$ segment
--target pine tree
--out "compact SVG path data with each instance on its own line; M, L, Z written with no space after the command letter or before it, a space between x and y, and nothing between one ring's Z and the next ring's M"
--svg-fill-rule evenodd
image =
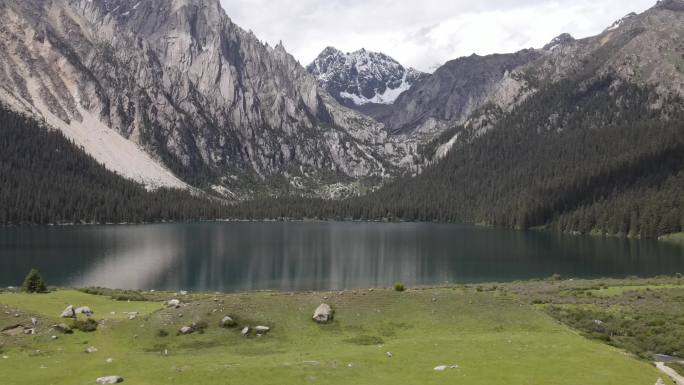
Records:
M24 290L29 293L45 293L48 291L45 283L40 273L35 269L31 269L24 281L23 286Z

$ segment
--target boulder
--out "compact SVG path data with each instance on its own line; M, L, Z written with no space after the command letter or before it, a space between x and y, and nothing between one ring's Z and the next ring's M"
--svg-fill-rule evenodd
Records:
M313 315L313 320L319 323L326 323L332 320L333 316L333 312L332 308L328 305L324 303L319 306L315 311Z
M228 328L234 327L238 324L229 316L225 316L221 321L220 323L221 327Z
M96 379L96 383L101 385L114 384L120 383L124 381L124 379L120 376L104 376L106 377L101 377Z
M256 326L254 329L256 334L258 335L262 335L267 333L270 331L270 327L264 326Z
M244 336L247 336L249 334L250 330L251 329L247 326L245 327L241 330L241 334Z
M75 314L82 314L88 316L86 317L91 317L94 313L88 306L81 306L75 310Z
M52 326L52 330L53 328L54 330L65 334L69 334L73 332L72 331L71 327L63 323L59 323L61 324L56 324Z
M185 335L190 334L194 332L194 330L192 327L188 326L184 326L179 329L179 333Z
M66 308L61 314L60 318L75 318L76 316L76 314L73 306L71 305L70 305L66 307Z
M168 301L167 302L167 307L172 308L179 308L180 306L180 301L177 299L172 299Z

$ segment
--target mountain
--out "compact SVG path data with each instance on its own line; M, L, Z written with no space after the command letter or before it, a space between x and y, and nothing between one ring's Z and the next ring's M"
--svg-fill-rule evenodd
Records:
M216 0L28 0L24 1L0 0L0 101L14 109L29 114L59 130L111 170L154 188L162 186L179 188L198 187L224 197L240 199L263 193L332 196L351 194L407 171L415 164L412 146L387 135L381 124L335 102L281 45L272 48L233 23Z
M418 81L413 87L398 97L393 106L393 111L384 121L388 131L394 134L439 133L451 126L463 122L470 113L485 103L492 92L512 71L544 55L540 51L531 49L509 54L500 54L484 56L474 55L453 60L440 67L432 74Z
M317 78L320 85L342 104L360 111L375 118L383 117L390 110L385 106L393 104L400 94L406 91L414 84L428 75L412 68L406 68L394 59L382 53L372 52L363 49L350 53L344 53L332 47L326 47L312 63L307 66L307 71Z
M439 134L423 151L442 154L418 176L401 178L368 195L335 204L327 204L316 201L287 201L287 216L326 217L357 219L396 219L414 221L458 221L524 229L541 228L584 234L604 234L654 238L664 234L684 231L684 85L684 0L661 1L642 14L629 16L597 36L576 40L563 35L553 41L545 49L526 54L537 57L503 74L503 78L492 84L491 91L465 119ZM273 202L246 208L272 217L284 209ZM400 98L408 97L422 86L420 82Z

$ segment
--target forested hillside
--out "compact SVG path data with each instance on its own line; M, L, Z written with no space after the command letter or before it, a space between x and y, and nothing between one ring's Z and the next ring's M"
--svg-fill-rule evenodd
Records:
M383 219L421 221L464 221L505 227L526 228L542 226L566 232L622 234L649 237L681 231L684 227L684 102L675 96L661 101L650 89L618 83L607 77L581 82L562 81L548 86L499 121L493 128L478 136L464 129L460 141L443 160L428 168L419 177L400 179L370 195L341 202L312 201L294 199L246 204L236 212L236 216L344 218L349 219Z
M187 191L165 189L149 192L139 184L112 173L66 139L60 132L47 129L34 121L0 106L0 199L0 224L17 224L139 222L170 220L193 220L219 217L224 209L224 205L201 198L192 197Z

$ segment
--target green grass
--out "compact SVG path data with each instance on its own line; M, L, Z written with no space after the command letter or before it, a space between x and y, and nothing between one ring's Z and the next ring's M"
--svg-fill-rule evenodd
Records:
M177 384L371 384L566 385L586 384L607 385L653 384L661 375L651 364L636 359L615 348L584 338L534 307L523 303L501 290L485 291L463 288L440 288L399 292L391 290L364 290L329 293L262 293L191 296L191 303L179 309L162 309L159 302L118 302L105 297L65 289L45 295L0 294L0 325L26 321L32 315L48 322L61 312L66 304L89 305L103 324L93 333L76 332L52 341L46 327L39 327L38 335L11 337L0 335L0 350L9 358L0 360L0 384L23 385L43 384L62 385L92 384L97 376L122 375L127 383L142 385ZM267 336L244 338L237 329L220 329L218 320L229 314L241 325L267 325L273 328ZM318 325L311 320L312 311L322 302L328 302L335 310L335 320L329 325ZM178 327L203 321L210 325L203 334L177 335ZM139 311L143 315L133 321L118 316L122 311ZM458 369L437 372L432 369L439 365L459 365ZM96 346L99 351L93 354L83 353L88 346Z
M659 236L659 240L668 242L679 243L684 243L684 232L680 232L682 233L676 233L664 235L660 237Z
M684 285L670 284L666 284L662 285L649 285L615 286L607 287L595 290L588 290L592 295L600 297L614 297L623 295L629 292L638 292L654 290L673 289L677 288L684 289Z
M672 363L668 363L665 365L675 370L678 374L683 375L684 375L684 365L683 363L675 362L670 362Z

